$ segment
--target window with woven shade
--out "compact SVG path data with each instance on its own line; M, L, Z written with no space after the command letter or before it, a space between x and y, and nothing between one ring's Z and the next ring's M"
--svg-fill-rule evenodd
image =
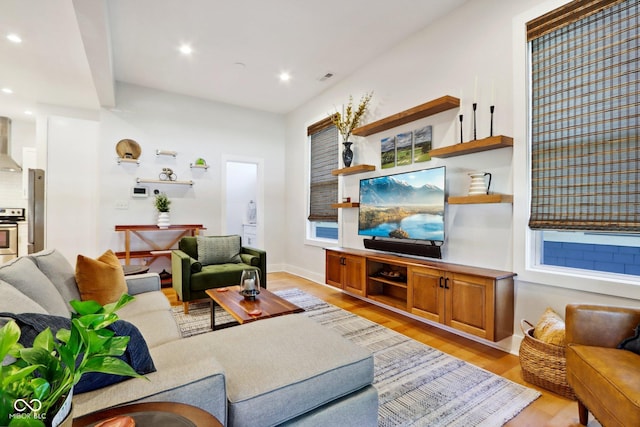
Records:
M310 149L309 212L308 218L309 226L309 237L313 239L325 239L336 240L338 236L337 222L338 218L338 210L330 206L338 202L338 177L332 174L332 171L338 168L338 131L329 117L308 127L307 133L309 137Z
M554 247L546 241L566 241L565 237L557 237L558 232L583 231L587 241L594 242L598 251L605 242L615 251L615 236L624 234L631 238L623 244L629 247L640 246L635 233L640 233L640 160L639 131L640 79L639 38L640 4L637 0L578 0L570 3L528 23L527 30L530 47L531 81L531 207L529 226L535 230L544 230L543 263L598 270L640 275L640 271L631 267L609 265L601 260L589 264L584 256L574 266L563 260L555 263L550 253ZM582 246L582 240L571 237L569 246L555 248L568 254L567 248L592 251L593 246Z

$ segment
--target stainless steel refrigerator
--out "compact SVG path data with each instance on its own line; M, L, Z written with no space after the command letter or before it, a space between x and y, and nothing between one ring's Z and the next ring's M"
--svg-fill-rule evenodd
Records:
M45 197L45 172L41 169L28 169L28 205L27 210L28 232L28 254L40 251L44 249L45 230L45 213L44 209Z

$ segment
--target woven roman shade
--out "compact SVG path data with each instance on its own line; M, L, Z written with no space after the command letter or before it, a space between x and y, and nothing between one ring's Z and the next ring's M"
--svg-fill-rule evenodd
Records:
M310 136L311 151L310 190L310 207L308 221L337 222L338 218L338 212L336 208L331 208L331 204L338 203L338 177L331 174L331 171L338 168L338 130L328 118L311 126L307 129Z
M570 22L531 41L532 110L531 135L531 213L529 226L534 229L607 231L612 232L640 232L640 158L638 132L640 125L638 113L640 101L639 18L639 2L635 0L617 2L594 13L590 8L588 16Z

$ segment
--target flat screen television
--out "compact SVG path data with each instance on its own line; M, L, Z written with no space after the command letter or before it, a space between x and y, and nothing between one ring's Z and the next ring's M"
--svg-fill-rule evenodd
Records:
M445 196L445 166L365 179L360 180L359 191L360 206L359 210L358 235L387 238L421 240L436 242L444 242Z

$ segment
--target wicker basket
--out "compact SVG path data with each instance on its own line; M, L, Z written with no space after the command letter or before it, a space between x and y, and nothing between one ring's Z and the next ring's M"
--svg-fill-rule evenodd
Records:
M566 375L566 364L565 347L545 343L533 337L534 326L524 319L521 322L521 327L524 337L521 343L519 353L519 358L524 380L532 384L551 391L572 400L576 400L575 394L567 382ZM529 328L524 328L526 324Z

